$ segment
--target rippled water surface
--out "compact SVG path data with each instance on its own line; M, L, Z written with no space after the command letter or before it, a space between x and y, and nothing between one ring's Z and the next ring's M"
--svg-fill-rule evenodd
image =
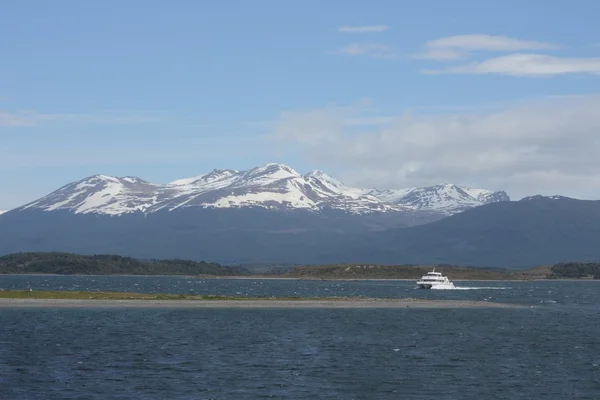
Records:
M100 277L0 276L0 289L101 290L177 293L201 293L255 296L347 296L469 299L526 304L523 309L159 309L32 309L0 308L0 399L256 399L263 398L318 399L600 399L600 282L455 282L462 290L415 290L413 282L393 281L200 280L178 277Z

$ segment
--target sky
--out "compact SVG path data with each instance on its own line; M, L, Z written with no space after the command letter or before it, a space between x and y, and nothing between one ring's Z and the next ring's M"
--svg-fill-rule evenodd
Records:
M301 0L141 1L20 0L3 2L0 14L0 210L12 209L47 194L65 184L95 174L139 177L159 184L221 168L247 169L270 162L285 163L301 173L318 168L350 185L388 189L447 183L506 191L514 199L536 194L600 199L600 24L600 2L593 0L497 1Z

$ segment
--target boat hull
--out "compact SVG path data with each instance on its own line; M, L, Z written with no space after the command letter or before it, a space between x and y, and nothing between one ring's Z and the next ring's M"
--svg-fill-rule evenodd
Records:
M418 282L417 284L419 288L424 289L454 289L455 287L453 283L442 283Z

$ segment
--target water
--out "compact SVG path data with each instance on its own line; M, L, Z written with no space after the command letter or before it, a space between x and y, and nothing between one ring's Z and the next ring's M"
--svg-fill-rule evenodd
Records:
M330 281L278 279L195 279L186 277L162 276L94 276L0 275L0 290L61 290L84 291L108 291L158 293L210 294L240 296L274 296L325 297L336 296L394 298L410 298L464 300L476 300L535 305L556 303L562 305L575 305L579 307L597 306L600 302L600 281L540 281L536 282L518 281L455 281L456 290L427 290L415 289L414 281L381 280L377 281Z
M97 290L179 293L202 293L253 296L357 296L481 300L525 304L533 307L518 309L124 309L0 309L0 399L251 399L270 398L303 399L600 399L600 282L455 282L457 286L473 290L415 290L412 282L387 281L200 280L178 277L108 277L0 276L0 289Z

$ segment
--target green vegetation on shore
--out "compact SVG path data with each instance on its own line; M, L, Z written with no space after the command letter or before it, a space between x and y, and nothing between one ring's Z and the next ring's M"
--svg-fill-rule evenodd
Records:
M225 276L244 275L248 273L245 269L222 266L216 263L202 262L183 260L142 260L116 255L85 255L57 252L31 252L29 253L16 253L0 257L0 274L54 274L69 275L73 274L90 275L199 275Z
M551 266L544 266L523 270L511 270L496 268L463 267L452 265L418 265L361 265L353 264L310 266L296 267L286 272L284 276L292 278L313 279L417 279L433 268L446 275L452 280L523 280L546 279L600 279L600 264L590 263L562 263Z

